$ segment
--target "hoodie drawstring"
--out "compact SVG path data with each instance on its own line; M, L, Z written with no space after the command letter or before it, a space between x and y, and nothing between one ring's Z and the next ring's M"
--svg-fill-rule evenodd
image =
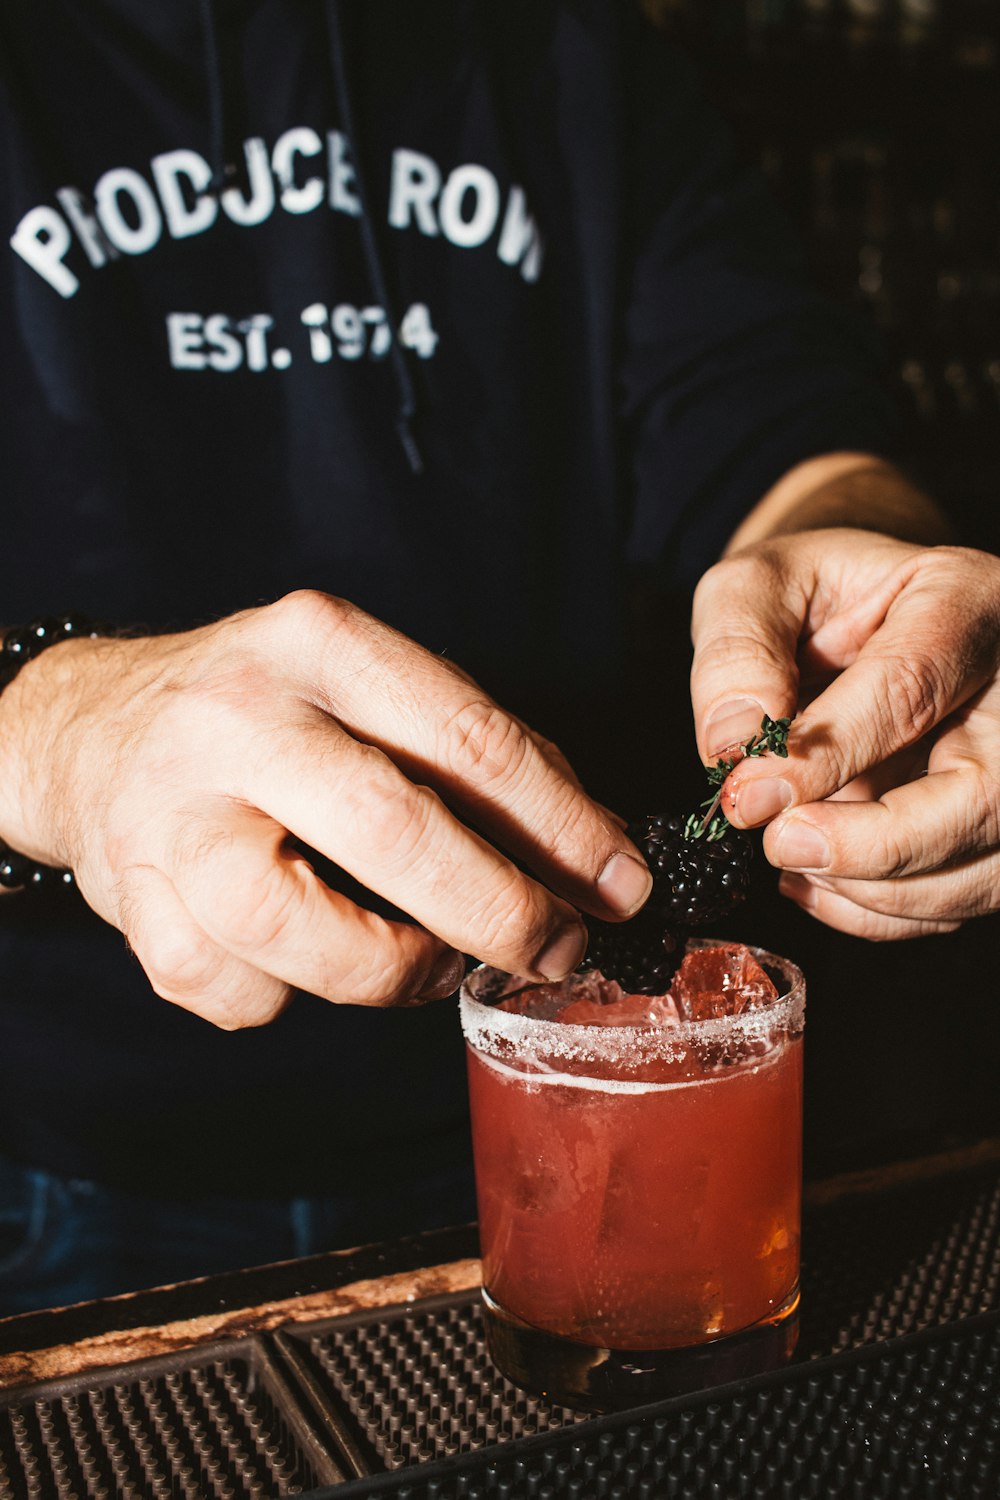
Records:
M397 390L396 431L412 472L421 475L425 465L413 431L417 410L416 391L397 335L398 321L389 295L381 253L370 210L370 199L367 189L348 73L345 63L345 52L338 0L325 0L333 77L344 133L351 144L357 198L360 204L359 229L365 265L374 302L384 309L393 334L389 350L389 358Z
M220 195L230 183L235 171L228 158L226 95L218 23L215 10L215 0L199 0L201 15L206 76L209 103L210 151L213 174L210 186L213 192Z

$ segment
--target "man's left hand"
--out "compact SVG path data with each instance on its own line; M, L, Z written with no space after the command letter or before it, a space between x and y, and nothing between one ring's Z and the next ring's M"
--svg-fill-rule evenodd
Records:
M829 926L877 940L952 930L968 918L1000 909L1000 559L968 548L919 546L867 531L836 529L798 532L754 544L716 564L701 581L695 599L692 695L701 758L713 761L758 729L762 715L794 716L786 761L767 756L742 761L724 783L723 810L737 827L766 826L764 847L768 860L782 871L781 890Z

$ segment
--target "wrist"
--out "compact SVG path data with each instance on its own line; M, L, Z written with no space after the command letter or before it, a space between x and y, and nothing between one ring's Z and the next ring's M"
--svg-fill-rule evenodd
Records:
M0 634L0 890L73 883L66 867L72 864L68 840L56 814L59 807L72 806L73 798L59 790L73 758L70 728L86 695L80 659L109 644L100 637L113 633L110 627L77 615L37 621L26 627L11 627Z
M753 508L734 533L724 551L727 555L757 543L800 532L836 528L872 531L927 547L955 542L949 520L930 497L917 488L897 467L881 459L861 454L833 454L806 461L787 473Z

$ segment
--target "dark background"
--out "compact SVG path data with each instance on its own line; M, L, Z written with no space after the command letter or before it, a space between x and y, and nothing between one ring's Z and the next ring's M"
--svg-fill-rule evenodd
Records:
M740 149L760 165L804 240L816 280L829 294L858 308L883 336L901 405L908 418L914 466L955 515L965 538L996 551L1000 536L1000 9L993 0L648 0L647 9L698 58L708 93L732 123Z
M1000 7L992 0L647 0L647 10L698 58L708 92L733 124L739 148L758 161L803 238L816 279L829 294L852 305L879 330L907 424L907 447L914 471L954 516L961 541L1000 551ZM776 895L776 875L759 859L751 907L731 926L731 934L783 951L801 963L808 980L806 1171L815 1174L1000 1134L1000 917L978 919L951 936L875 945L831 932ZM684 622L668 619L653 587L637 590L636 633L641 685L633 725L638 751L627 775L650 807L675 800L679 774L685 796L699 797L701 784L676 768L691 761L689 737L681 744L666 704L680 702L686 662L661 660L657 642L684 639ZM624 806L614 773L600 780Z

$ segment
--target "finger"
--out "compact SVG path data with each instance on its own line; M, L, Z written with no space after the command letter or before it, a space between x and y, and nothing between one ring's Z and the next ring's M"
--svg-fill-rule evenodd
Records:
M832 800L808 805L783 814L767 827L764 837L765 855L777 867L856 879L879 880L925 872L979 853L1000 844L997 803L984 782L978 766L939 772L887 792L877 801Z
M582 784L578 776L558 745L543 736L519 719L518 723L557 772L573 785L582 790ZM591 800L594 806L622 831L627 829L628 819L601 803Z
M796 647L808 607L808 589L787 571L778 553L762 552L726 559L705 573L696 590L692 616L693 657L691 692L699 754L709 762L758 732L764 712L775 718L794 714L798 690Z
M856 879L810 874L806 877L817 889L831 891L870 911L886 916L932 922L939 921L959 922L990 913L1000 904L997 893L997 878L1000 873L1000 854L991 849L975 857L931 872L892 879Z
M764 833L766 857L782 868L808 870L852 878L881 879L924 872L971 858L1000 845L1000 789L991 770L1000 738L1000 705L992 688L954 718L931 745L926 775L912 775L927 753L927 742L897 755L831 799L788 811L776 819ZM849 788L871 780L877 785L889 767L905 772L908 762L912 779L887 787L875 801L849 801Z
M290 986L228 952L198 925L180 899L171 881L161 872L149 867L132 866L123 874L118 886L117 923L157 995L227 1030L262 1025L272 1020L287 1006L292 994Z
M284 848L285 830L257 811L240 808L207 821L192 815L184 838L175 848L176 862L172 875L179 897L199 928L229 953L287 985L342 1003L385 1006L441 997L456 990L464 972L463 958L420 927L386 920L361 908L320 881L305 860Z
M893 756L847 784L832 795L828 801L870 802L883 796L897 787L917 780L927 774L931 739L925 739Z
M980 690L995 670L997 655L994 606L988 607L975 579L967 581L951 549L940 549L944 557L923 554L930 561L907 564L906 581L875 634L861 647L854 662L797 718L788 739L789 758L778 771L767 759L742 763L728 780L723 795L723 809L738 826L749 827L769 820L787 807L818 802L905 747L913 745Z
M307 617L323 649L299 680L300 689L356 737L383 750L413 780L433 786L488 835L536 870L543 882L583 908L602 916L625 917L641 907L652 887L648 868L619 826L586 795L564 765L456 667L343 601L310 594L292 596L280 606L298 630Z
M575 771L557 744L533 729L518 717L516 723L558 774L577 788L582 788L582 784Z
M820 596L827 594L826 607L816 608L820 599L814 601L812 626L799 644L799 665L803 680L823 677L825 686L833 676L855 662L863 647L883 624L890 609L903 588L907 586L922 555L917 549L904 550L903 559L886 570L864 571L862 557L854 559L855 565L848 574L833 578L823 577L824 588L817 591Z
M329 720L318 718L314 726L286 739L274 764L258 762L243 786L247 803L266 812L274 822L316 848L369 889L379 893L455 949L506 971L551 980L561 979L578 965L585 951L586 935L577 910L521 871L495 847L459 822L434 791L410 781L381 750L357 742Z
M845 933L875 941L895 941L953 931L962 924L958 920L936 919L931 920L890 915L859 905L840 891L821 887L811 877L795 874L783 874L779 883L780 891L801 908L828 926Z

